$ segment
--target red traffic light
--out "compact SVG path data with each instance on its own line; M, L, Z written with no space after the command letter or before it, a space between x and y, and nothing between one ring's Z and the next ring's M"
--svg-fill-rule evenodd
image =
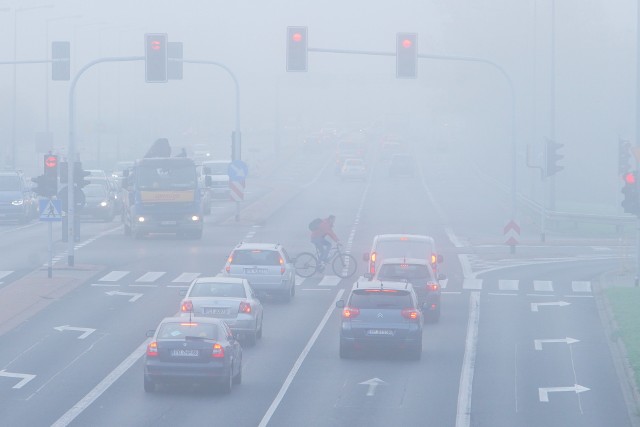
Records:
M58 162L57 156L56 156L50 155L52 156L46 156L45 159L44 163L46 168L54 168L57 166Z
M151 42L151 46L150 46L152 50L159 51L161 48L161 41L157 40L152 40Z
M402 44L402 47L407 49L411 47L413 43L412 42L410 39L404 39L401 44Z
M294 42L298 42L302 41L303 37L301 33L297 32L292 35L292 39Z
M636 180L635 173L633 172L629 172L624 175L624 179L627 184L635 184Z

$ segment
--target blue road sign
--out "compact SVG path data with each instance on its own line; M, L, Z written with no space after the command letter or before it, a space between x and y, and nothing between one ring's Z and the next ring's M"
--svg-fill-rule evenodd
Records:
M53 222L62 221L62 215L61 204L60 200L54 200L46 198L39 200L40 221Z
M244 161L240 160L233 160L229 165L228 170L229 180L233 182L244 182L248 174L248 166Z

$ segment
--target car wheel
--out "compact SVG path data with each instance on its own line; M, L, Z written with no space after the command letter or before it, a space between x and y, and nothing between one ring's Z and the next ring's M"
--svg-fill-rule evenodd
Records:
M148 379L145 376L144 381L144 391L148 393L150 393L155 392L156 388L156 385L152 380Z
M240 362L238 372L233 378L233 384L237 384L235 385L241 384L242 380L242 362Z
M233 382L233 370L230 366L228 375L224 378L221 384L221 389L222 393L227 394L231 393Z
M340 341L339 351L339 355L341 359L345 359L350 358L352 357L352 353L349 347L345 344L341 342Z
M422 340L420 339L421 340L417 343L415 347L411 347L409 350L409 354L408 355L411 360L420 360L422 355Z
M257 330L247 333L246 342L248 346L252 347L256 345L257 339Z
M263 318L261 317L260 321L260 325L258 330L256 334L257 339L261 339L263 334Z

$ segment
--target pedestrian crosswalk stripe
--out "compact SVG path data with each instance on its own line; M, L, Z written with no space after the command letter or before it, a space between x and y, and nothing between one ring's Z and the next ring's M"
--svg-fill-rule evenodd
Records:
M465 278L464 281L463 285L463 289L480 290L482 289L482 284L483 280L482 279L470 278Z
M186 273L182 273L171 282L177 283L181 283L190 282L197 278L200 274L201 273L194 273L184 272Z
M320 282L319 281L318 286L322 286L333 287L337 286L340 282L341 280L340 278L336 276L328 275L329 276L324 276Z
M136 282L154 282L165 274L165 272L147 272L136 280Z
M590 292L592 291L591 286L591 282L587 281L572 281L572 288L573 292Z
M120 280L128 274L129 274L129 271L112 271L98 280L101 281L110 281L108 282L116 281Z
M552 281L533 280L534 290L537 292L552 292L553 288Z
M499 280L498 286L501 291L517 291L519 286L519 281L517 280Z

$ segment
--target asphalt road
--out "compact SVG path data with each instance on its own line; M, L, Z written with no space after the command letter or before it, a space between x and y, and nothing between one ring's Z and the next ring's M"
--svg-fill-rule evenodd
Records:
M281 167L271 179L262 181L251 197L257 199L270 190L288 192L281 197L258 200L246 210L263 214L261 219L227 220L234 211L232 205L215 210L207 222L201 242L157 235L139 241L125 237L117 224L84 224L82 238L91 240L77 249L76 260L80 271L65 279L66 289L22 322L0 335L0 423L4 425L151 426L187 425L280 426L386 426L390 425L477 426L504 426L631 425L594 299L593 282L616 262L615 252L589 245L576 249L543 247L514 257L496 243L490 252L480 244L499 241L505 217L505 194L479 178L472 166L453 171L431 161L417 146L415 154L423 172L414 178L389 178L385 157L372 152L370 178L365 181L341 181L327 165L331 152L303 153ZM142 358L148 329L153 329L161 318L177 312L181 291L192 277L218 274L230 250L240 241L281 242L292 255L309 249L307 224L312 218L336 214L336 231L363 269L361 258L376 234L401 232L433 235L445 260L441 269L448 277L443 290L442 320L425 326L422 360L413 362L393 354L371 354L345 361L338 357L339 310L334 309L336 300L345 297L355 279L338 281L328 277L298 278L296 297L291 304L265 299L264 338L254 347L244 349L243 381L229 396L188 387L164 388L150 395L142 387ZM46 262L46 226L35 224L22 228L8 225L1 228L2 270L7 272L0 291L22 296L12 285L47 286L41 272L28 273ZM58 256L67 248L56 243ZM65 269L55 269L54 274L65 275Z

